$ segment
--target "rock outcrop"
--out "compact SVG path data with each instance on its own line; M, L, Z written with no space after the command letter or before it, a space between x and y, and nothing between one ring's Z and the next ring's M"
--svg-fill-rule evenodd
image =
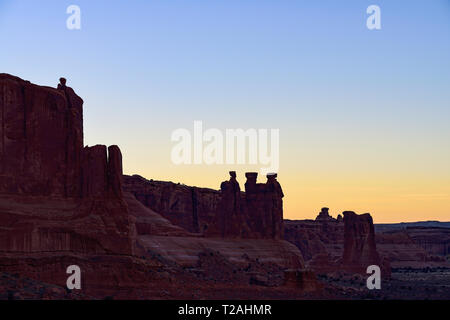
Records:
M450 229L442 222L440 226L428 225L432 223L402 223L400 224L389 224L375 225L375 236L376 250L384 261L388 260L392 268L414 268L418 269L430 267L450 267L445 258L448 254ZM308 267L319 273L327 273L340 268L340 261L344 252L344 222L341 214L336 220L328 214L323 214L323 209L315 220L285 220L285 239L294 244L300 249Z
M98 145L91 147L84 147L82 154L81 179L81 198L98 197L115 197L120 199L122 196L122 182L123 178L122 165L122 157L119 147L114 145L107 148L103 145Z
M4 194L82 198L101 196L105 196L108 191L120 198L120 187L122 176L121 153L117 146L109 147L109 158L105 146L83 147L83 101L70 87L60 86L58 90L52 88L38 86L18 78L5 74L0 74L0 193Z
M296 289L309 290L314 287L315 280L310 271L306 271L301 253L294 245L282 240L282 190L273 175L254 195L263 201L262 212L266 218L265 227L244 232L248 219L255 225L260 216L245 210L247 202L234 176L222 186L221 192L163 182L147 181L137 176L123 177L121 152L117 146L83 146L83 102L62 78L58 89L38 86L13 76L0 73L0 272L65 287L67 276L66 267L77 264L82 270L82 287L81 296L130 298L173 297L192 298L192 292L201 292L204 298L210 291L220 297L229 297L229 291L235 294L237 285L248 293L244 298L262 297L263 287L278 286L283 293L292 297L293 290L288 288L294 284ZM219 234L215 239L203 237L207 228L216 225ZM246 232L253 235L243 240Z
M390 276L390 269L389 260L385 255L385 251L381 256L375 241L375 235L373 222L370 214L357 215L356 213L349 211L343 213L344 219L336 219L331 216L328 208L323 208L315 220L309 220L285 221L285 239L294 244L300 249L308 267L318 273L328 273L340 271L365 274L366 270L369 265L379 265L386 276Z
M369 213L358 215L351 211L343 211L344 221L344 250L341 263L342 269L352 272L361 273L366 273L367 267L371 265L378 265L386 276L390 276L390 269L389 262L386 260L381 258L376 248L374 227L372 218Z
M192 187L175 183L162 181L148 180L138 175L129 176L123 175L124 191L130 192L145 206L167 219L174 224L190 232L197 233L203 233L215 218L220 202L220 191L204 188Z
M220 199L219 206L217 207L214 219L206 231L206 235L210 236L231 237L249 237L250 231L249 227L243 213L244 200L241 194L240 186L236 179L236 172L232 171L230 173L230 180L222 182L220 188Z
M143 204L152 210L159 213L175 224L191 232L197 232L209 237L227 237L250 238L283 239L284 227L282 203L283 193L281 187L274 174L268 174L266 183L257 183L257 173L246 173L247 180L245 184L245 192L241 191L235 172L230 172L231 177L229 181L222 182L220 191L209 189L204 189L166 182L147 180L139 176L124 176L124 190L132 193Z
M330 255L334 260L342 257L344 245L344 223L340 222L335 219L331 220L327 219L323 220L319 220L284 220L285 230L285 239L294 244L299 248L303 255L305 260L308 261L318 254L325 254Z
M375 235L372 217L368 214L357 215L357 214L351 211L347 211L343 213L344 219L344 243L343 264L345 265L358 267L362 265L368 265L378 263L379 259L378 253L376 250Z
M121 154L117 146L111 146L108 158L106 146L83 147L83 118L82 109L83 101L70 87L62 86L57 89L42 87L6 74L0 74L0 204L3 209L0 219L4 222L0 231L0 250L13 252L19 250L23 252L54 251L66 250L87 253L107 252L109 251L132 254L133 250L134 224L120 193L120 182L122 178Z
M329 208L322 208L315 220L285 220L285 239L294 244L300 249L308 267L318 273L323 274L335 271L339 269L339 262L343 254L344 248L344 221L333 218L329 213Z
M251 230L265 238L283 239L284 235L283 207L283 200L284 195L280 185L276 179L278 175L274 174L267 174L267 181L265 184L257 183L257 173L246 173L247 180L245 184L245 199L246 205L244 209Z
M336 221L336 219L335 219L329 215L329 208L324 207L324 208L321 209L321 211L316 218L316 221Z
M82 110L83 100L68 88L64 91L35 85L15 77L5 74L0 74L0 189L0 193L55 196L68 197L79 197L81 189L81 164L83 145L83 131Z

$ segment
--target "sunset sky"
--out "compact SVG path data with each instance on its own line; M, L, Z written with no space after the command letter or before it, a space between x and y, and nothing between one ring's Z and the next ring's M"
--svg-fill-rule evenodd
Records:
M56 86L60 76L66 77L69 85L84 99L85 145L116 144L122 149L125 173L141 175L149 179L165 180L218 189L221 181L228 179L228 170L236 170L243 190L246 171L258 171L261 165L174 165L171 160L171 133L178 128L193 130L194 120L201 120L206 129L280 129L280 161L279 180L285 193L284 214L287 219L315 218L321 207L328 206L333 217L345 210L371 213L376 223L427 220L450 221L450 0L422 1L320 1L280 0L138 0L122 1L91 0L51 1L0 0L0 73L10 73L40 85ZM81 30L68 30L66 7L76 3L81 9ZM374 3L381 8L381 30L368 30L366 8Z

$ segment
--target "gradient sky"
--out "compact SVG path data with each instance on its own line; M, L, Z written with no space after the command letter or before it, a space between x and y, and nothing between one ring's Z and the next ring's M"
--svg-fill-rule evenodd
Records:
M244 171L257 170L260 166L192 165L175 166L170 159L172 131L178 128L193 129L193 120L202 120L205 128L279 128L281 148L279 178L285 193L285 218L314 218L323 206L328 206L333 216L343 211L370 212L377 223L425 220L450 220L450 1L389 1L211 0L49 1L0 0L0 70L42 85L56 86L59 76L66 76L68 83L84 100L85 144L118 144L123 152L125 173L217 189L222 181L228 178L228 169L235 169L243 189ZM72 4L80 5L82 13L82 30L71 31L66 28L66 8ZM372 4L381 6L382 30L371 31L366 28L366 8Z

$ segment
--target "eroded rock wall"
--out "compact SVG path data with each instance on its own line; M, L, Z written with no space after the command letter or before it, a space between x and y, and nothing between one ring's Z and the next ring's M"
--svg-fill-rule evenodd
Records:
M375 234L372 216L368 213L359 215L351 211L343 211L344 221L344 250L341 263L341 268L347 271L362 273L366 273L367 267L371 265L375 265L379 266L384 274L390 276L390 265L388 260L380 256L377 250L375 239Z
M83 146L83 130L82 109L83 101L71 90L64 91L35 85L21 79L5 74L0 74L0 193L61 196L68 197L80 195L80 169Z
M133 194L143 204L168 219L173 223L191 232L199 233L209 237L227 237L277 239L283 239L284 230L283 213L283 193L280 185L276 179L276 175L268 177L267 183L256 183L257 173L246 173L245 193L241 191L240 186L235 176L228 181L222 182L220 191L210 189L193 187L167 182L148 180L136 175L132 176L124 176L124 190Z
M29 82L7 74L0 74L0 219L2 223L0 231L0 251L9 252L51 252L67 251L83 253L113 252L122 253L132 253L135 230L125 202L122 198L122 157L118 146L103 146L83 147L83 100L69 87L61 86L57 89L35 85Z

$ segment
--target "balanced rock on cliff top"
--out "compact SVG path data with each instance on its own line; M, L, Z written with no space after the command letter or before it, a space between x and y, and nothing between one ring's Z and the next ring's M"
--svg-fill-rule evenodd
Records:
M321 209L321 211L316 218L316 221L336 221L329 213L329 208L324 207L324 208Z

